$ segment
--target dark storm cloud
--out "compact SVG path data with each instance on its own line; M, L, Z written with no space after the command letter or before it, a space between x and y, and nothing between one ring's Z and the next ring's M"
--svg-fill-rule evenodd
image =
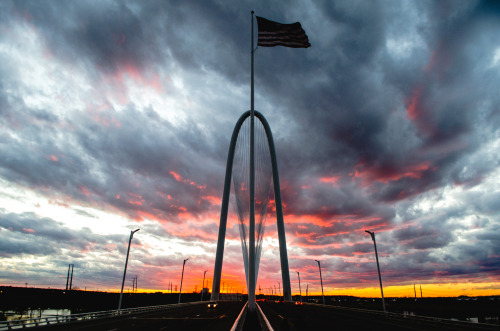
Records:
M440 186L448 179L450 168L480 144L473 131L471 116L492 91L488 86L471 91L473 82L463 78L478 76L482 70L476 72L478 57L486 60L491 54L491 47L473 54L468 53L468 45L477 45L479 49L484 49L481 41L476 38L486 31L486 39L492 41L498 39L492 29L484 31L476 19L477 14L473 6L465 5L457 9L458 19L433 16L434 8L427 3L419 6L421 16L429 16L424 22L430 21L430 25L418 27L416 31L428 47L420 56L392 60L385 47L386 37L392 27L380 27L383 18L392 20L394 13L378 2L349 11L348 6L332 4L324 7L324 11L333 13L325 19L330 19L334 28L335 38L331 38L330 47L349 55L342 58L345 63L337 63L332 58L330 66L325 65L315 68L308 64L311 55L290 55L291 62L299 57L301 62L293 63L293 73L310 70L315 75L326 79L320 86L307 86L313 79L283 78L284 84L269 83L269 89L286 86L288 95L299 96L292 101L300 106L290 106L290 114L303 124L304 132L299 132L288 143L290 152L293 145L311 145L310 149L294 150L293 154L280 148L280 156L292 167L284 167L282 178L295 177L294 169L311 169L310 163L305 166L305 162L314 160L313 169L318 166L323 174L348 174L357 163L378 172L390 165L394 174L403 174L416 165L429 161L430 168L414 179L404 178L381 184L373 193L382 201L397 201ZM410 106L412 93L420 86L424 86L419 104L426 116L418 119L413 123L406 118L405 109ZM435 70L426 74L422 69L442 53L446 54L447 63L431 63ZM280 78L287 74L274 66L262 74ZM397 125L408 129L401 132L389 125L397 112L403 112ZM327 47L321 39L312 45L321 48ZM431 148L442 150L438 153L430 154L425 151ZM360 18L365 17L365 13L374 14L359 24ZM284 95L279 90L274 95ZM300 81L295 85L289 81ZM446 25L446 31L439 28Z
M100 2L90 6L88 2L73 4L63 2L27 1L6 4L9 10L37 28L45 39L48 48L64 61L76 65L89 65L90 74L95 75L99 72L112 73L120 69L122 65L133 65L143 70L150 70L160 65L169 67L174 62L180 64L184 70L208 68L222 73L232 80L241 82L242 76L249 76L247 71L241 70L241 62L234 49L241 48L244 40L240 35L248 29L247 22L241 17L242 11L234 6L228 5L220 5L203 1L194 1L177 3L146 1L139 4L124 2Z

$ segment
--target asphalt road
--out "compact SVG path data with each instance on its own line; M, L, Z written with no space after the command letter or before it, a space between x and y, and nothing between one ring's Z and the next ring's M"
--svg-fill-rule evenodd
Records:
M483 326L470 323L460 324L451 324L441 323L431 320L421 320L387 317L382 314L363 312L362 311L330 306L310 305L297 306L292 303L258 302L258 303L275 331L292 330L304 330L308 331L317 330L348 330L350 331L359 330L463 330L500 329L498 326Z
M490 325L485 327L477 324L453 322L442 322L438 320L405 318L401 315L394 314L384 315L379 312L340 307L304 304L302 307L291 303L259 302L258 303L275 331L294 330L347 330L351 331L360 330L490 330L500 330L499 326ZM206 307L208 302L166 310L125 315L112 318L84 321L42 327L38 329L49 330L94 330L101 331L136 330L174 330L189 331L230 330L243 307L245 302L223 301L214 309ZM243 330L258 330L257 322L250 318L246 322Z
M207 303L161 311L149 312L98 320L82 321L58 325L48 326L37 328L44 330L95 330L100 331L147 330L174 330L189 331L194 330L198 331L203 330L230 330L240 312L244 306L244 302L229 302L220 302L216 308L208 308Z

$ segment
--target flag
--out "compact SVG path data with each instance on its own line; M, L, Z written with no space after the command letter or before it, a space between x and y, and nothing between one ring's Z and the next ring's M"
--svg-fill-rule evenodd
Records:
M284 24L268 20L264 18L256 16L258 25L258 46L267 47L281 46L297 48L307 48L311 46L308 40L308 38L300 23L298 22L290 24Z

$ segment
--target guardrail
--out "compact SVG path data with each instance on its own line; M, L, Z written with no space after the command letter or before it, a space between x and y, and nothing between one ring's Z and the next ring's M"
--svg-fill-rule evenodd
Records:
M230 330L231 331L242 331L245 325L245 320L248 307L248 302L245 304ZM274 331L274 330L259 305L256 302L256 305L258 316L262 331Z
M248 303L247 301L243 307L237 318L234 323L230 331L234 331L241 330L243 327L244 319L246 314L246 310Z
M256 302L256 307L257 307L261 317L264 323L261 324L265 324L264 325L261 326L263 327L265 325L266 331L274 331L274 330L271 325L267 318L258 304Z
M30 327L34 327L65 323L104 318L120 317L120 316L138 313L150 311L165 310L187 306L201 304L206 304L206 302L192 302L190 303L173 304L163 305L142 307L123 309L121 309L119 313L117 310L102 311L68 315L64 316L52 316L33 318L20 320L0 321L0 330L12 330Z

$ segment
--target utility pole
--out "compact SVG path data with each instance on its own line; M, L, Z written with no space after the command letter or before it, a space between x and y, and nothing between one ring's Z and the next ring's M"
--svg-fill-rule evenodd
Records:
M206 272L209 270L205 270L204 273L202 285L201 296L201 300L199 301L203 301L203 294L204 290L205 278Z
M133 280L133 291L131 292L136 293L137 293L137 288L138 276L136 275Z
M417 301L416 286L416 284L414 284L414 291L415 301Z
M420 290L421 298L423 298L422 291L422 287L420 284Z
M367 230L364 231L370 234L374 244L375 253L379 279L381 292L382 302L384 314L386 312L384 295L383 292L383 287L381 277L379 262L377 249L375 237L375 233Z

